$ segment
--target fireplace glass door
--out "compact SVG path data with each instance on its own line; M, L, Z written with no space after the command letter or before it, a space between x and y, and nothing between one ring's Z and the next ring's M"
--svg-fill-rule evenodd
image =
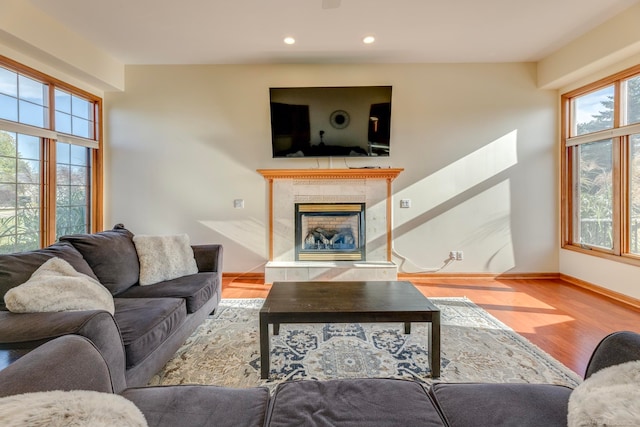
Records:
M295 249L296 261L365 261L365 203L297 203L295 207L296 224L295 231Z

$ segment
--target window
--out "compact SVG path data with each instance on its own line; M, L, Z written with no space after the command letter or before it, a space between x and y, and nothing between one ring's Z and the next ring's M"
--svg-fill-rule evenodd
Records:
M27 135L0 131L0 250L5 253L25 251L39 248L41 239L40 229L41 215L40 195L42 190L41 181L41 173L40 142L39 138Z
M62 235L96 231L101 221L101 178L97 172L101 167L100 134L99 119L102 99L0 56L0 254L34 249L51 244Z
M563 121L562 136L563 147L562 210L563 247L571 249L640 265L640 65L562 96Z
M90 206L90 171L89 160L90 148L58 142L56 148L56 238L68 234L84 233L89 230L90 220L88 213Z

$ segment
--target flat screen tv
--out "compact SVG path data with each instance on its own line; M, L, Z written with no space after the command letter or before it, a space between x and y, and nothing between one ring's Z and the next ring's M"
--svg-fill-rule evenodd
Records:
M316 87L270 88L270 101L272 148L273 157L326 157L389 156L390 148L391 108L392 86L353 86L351 87Z

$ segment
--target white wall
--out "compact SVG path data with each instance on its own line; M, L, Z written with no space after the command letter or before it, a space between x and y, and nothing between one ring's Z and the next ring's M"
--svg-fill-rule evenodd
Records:
M362 166L402 167L406 170L394 181L395 249L410 260L402 264L406 272L441 265L450 250L463 250L466 258L447 267L443 272L558 272L557 197L558 173L556 142L557 114L556 92L537 90L534 64L477 64L425 65L378 65L130 66L126 67L126 92L106 94L107 169L107 225L122 221L137 234L188 232L195 243L218 242L225 244L225 272L261 271L266 258L266 184L256 168L300 168ZM393 85L391 158L381 159L320 159L271 159L268 87L293 86L346 86L351 85ZM411 209L398 209L400 197L412 199ZM233 199L245 199L245 209L233 209Z

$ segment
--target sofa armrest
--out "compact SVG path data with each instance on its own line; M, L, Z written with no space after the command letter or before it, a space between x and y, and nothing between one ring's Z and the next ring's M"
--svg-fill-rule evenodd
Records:
M102 355L88 339L75 335L68 335L50 341L35 349L7 367L0 372L0 397L25 393L56 390L89 390L101 392L113 392L113 385L111 380L108 366Z
M585 380L594 373L607 367L631 361L640 360L640 334L628 331L618 331L610 334L601 340L594 350L586 369Z
M205 245L192 245L194 255L198 268L199 272L222 272L223 248L221 244L209 244Z
M126 387L125 372L126 366L124 348L118 327L112 315L105 311L93 310L95 311L79 311L36 313L13 313L5 311L0 311L0 349L6 350L21 349L33 349L48 341L62 336L74 334L87 338L100 352L106 361L114 384L114 389L117 393Z

